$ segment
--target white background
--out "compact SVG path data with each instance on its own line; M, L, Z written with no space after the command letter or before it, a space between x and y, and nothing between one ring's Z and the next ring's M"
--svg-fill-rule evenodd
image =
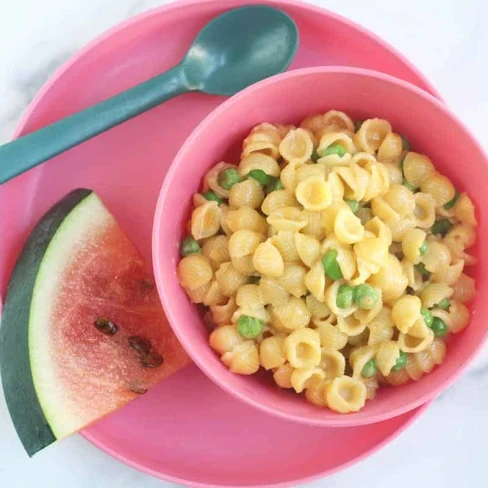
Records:
M433 83L448 103L488 149L488 110L488 30L486 26L488 3L484 0L309 0L314 3L344 15L374 31L410 58ZM488 436L488 352L485 348L468 372L447 392L405 433L377 454L347 470L325 480L312 483L307 487L348 488L409 488L413 483L416 487L473 488L488 486L486 478L486 440ZM58 65L93 37L122 20L146 9L169 2L154 0L0 0L0 143L9 138L20 115L39 88ZM146 476L113 460L77 435L49 449L29 461L16 438L0 392L0 485L15 488L39 487L62 488L91 488L118 487L165 488L173 485Z

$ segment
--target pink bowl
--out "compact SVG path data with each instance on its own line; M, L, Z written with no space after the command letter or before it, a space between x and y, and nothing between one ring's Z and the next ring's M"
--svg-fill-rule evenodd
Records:
M345 111L356 120L376 116L388 119L397 131L406 135L415 149L430 156L439 170L447 175L460 190L468 190L479 211L479 241L483 242L488 235L488 219L484 219L484 206L487 202L486 183L488 179L487 160L480 147L466 129L441 102L413 85L381 73L357 68L328 67L306 69L289 72L264 81L249 88L221 105L197 127L177 155L165 179L156 209L153 238L153 257L158 288L168 317L179 339L197 365L214 381L232 395L267 412L295 421L324 426L353 426L382 421L410 410L432 399L451 384L464 369L485 340L487 333L484 319L488 311L488 301L483 299L487 294L488 281L482 272L488 257L488 247L478 246L479 265L474 270L478 288L477 298L472 306L473 314L470 326L450 342L445 363L421 380L399 388L385 388L359 413L342 415L310 405L301 397L273 386L267 374L245 377L230 373L208 345L208 333L197 310L189 301L177 282L178 245L189 215L191 195L200 188L202 177L208 169L221 160L232 162L238 161L241 141L253 126L263 121L286 123L296 123L309 114L324 112L332 108Z

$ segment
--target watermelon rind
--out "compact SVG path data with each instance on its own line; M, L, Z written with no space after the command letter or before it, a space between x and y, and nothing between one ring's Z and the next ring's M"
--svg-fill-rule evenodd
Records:
M75 419L59 407L62 403L49 360L49 346L46 342L48 336L45 332L49 326L47 319L61 272L74 247L79 245L82 235L89 235L89 230L111 216L96 195L91 190L79 189L71 192L51 209L39 222L28 239L16 263L8 286L0 329L0 371L4 393L10 414L19 437L29 457L56 440L73 432Z

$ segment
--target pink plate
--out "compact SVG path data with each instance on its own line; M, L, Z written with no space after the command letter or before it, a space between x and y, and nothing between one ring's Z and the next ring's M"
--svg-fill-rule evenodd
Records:
M221 391L194 367L189 367L120 412L86 430L83 435L97 446L120 460L152 475L195 487L246 486L286 486L332 473L368 455L389 441L419 415L423 408L381 423L350 429L316 428L282 421L241 403ZM197 31L209 20L226 9L249 3L264 3L280 7L293 16L300 29L301 43L293 68L321 65L353 65L383 71L411 82L433 93L434 89L404 58L370 33L340 17L310 6L287 0L193 0L156 9L122 24L91 44L63 67L42 90L21 123L16 135L24 134L114 94L169 68L181 58ZM192 130L224 98L190 94L174 100L62 155L0 188L0 290L4 294L10 272L23 242L37 219L58 199L74 187L87 186L97 191L147 257L151 255L151 228L158 191L174 156Z

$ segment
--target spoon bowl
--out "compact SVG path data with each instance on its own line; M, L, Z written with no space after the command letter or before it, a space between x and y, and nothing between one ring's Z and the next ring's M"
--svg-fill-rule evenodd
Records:
M210 94L223 95L232 95L252 84L287 69L295 55L298 45L298 34L296 25L289 16L274 8L259 5L235 9L221 15L205 26L196 38L182 63L183 72L189 89L203 91Z

